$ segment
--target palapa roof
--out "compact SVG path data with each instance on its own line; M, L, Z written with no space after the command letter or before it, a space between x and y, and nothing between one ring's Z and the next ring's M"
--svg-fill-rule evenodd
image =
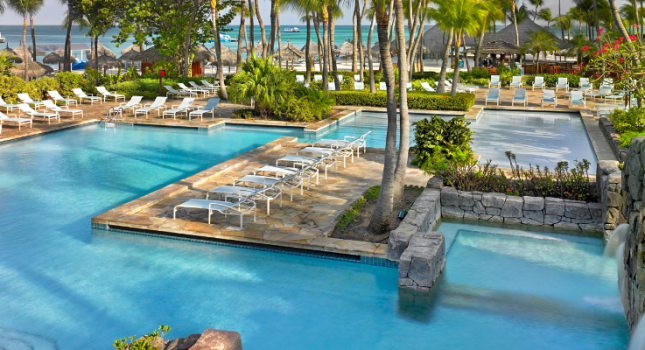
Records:
M318 52L318 46L316 42L310 41L309 45L310 55L311 56L317 56ZM306 43L301 49L302 53L306 51L306 45L307 47Z
M22 59L24 55L24 50L25 46L21 44L21 45L14 49L13 49L16 54L16 55ZM29 56L33 55L32 54L32 51L27 47L27 51Z
M22 63L23 61L18 54L18 53L13 50L14 49L9 48L8 43L6 49L0 50L0 55L6 54L7 57L12 56L17 56L10 59L9 60L14 62L15 63Z
M64 57L65 52L59 49L52 52L51 52L43 58L43 63L48 64L56 64L63 63L65 62ZM76 62L76 58L72 56L70 56L70 60L71 64Z
M235 65L237 62L237 53L232 50L222 45L221 50L221 57L217 57L216 53L216 49L217 48L213 47L209 50L215 54L215 56L213 62L217 62L221 58L224 65L229 65L227 66Z
M191 52L194 56L193 61L198 62L211 62L215 60L215 58L212 52L205 47L204 46L200 46L195 50Z
M533 40L529 37L530 33L546 29L532 21L532 20L526 17L518 26L519 46L521 46ZM503 41L512 44L516 44L514 25L510 23L510 25L496 33L485 35L484 42L499 41ZM556 46L563 48L566 43L552 34Z
M164 60L170 58L167 56L162 56L156 48L152 47L144 51L132 55L129 59L131 61L149 62L152 63Z
M258 45L254 45L253 49L255 54L261 54L262 50L262 46L261 43L258 47ZM242 53L247 53L247 49L248 48L244 47L240 49L241 54ZM212 52L214 52L213 50Z
M495 40L497 41L492 41L482 44L480 54L485 56L491 54L518 54L520 48L513 44L500 40ZM467 50L468 53L475 53L476 49L472 48Z
M121 68L125 67L124 66L123 62L119 60L114 57L108 56L98 56L98 65L96 65L96 60L92 59L85 63L85 68L98 69Z
M109 49L103 45L99 43L98 46L98 55L99 57L103 56L107 56L115 58L117 57L117 55ZM86 50L85 52L88 59L89 60L93 59L93 54L94 50L92 47L90 50Z
M129 52L141 52L141 46L133 44L132 44L127 47L121 50L119 54L123 55Z
M299 58L303 58L305 57L305 53L295 46L294 44L287 41L287 43L282 46L279 50L279 54L281 58L292 59Z
M28 67L28 76L32 78L35 77L39 77L46 74L53 73L54 69L46 65L36 62L29 60ZM24 71L26 67L24 62L17 65L13 68L10 68L11 73L19 77L24 77Z
M351 42L346 40L335 50L337 54L348 56L352 56L353 54L354 47L352 43Z
M449 37L449 33L441 30L438 25L436 25L424 32L422 40L423 45L425 49L430 52L444 52ZM465 46L475 46L475 38L466 35L465 42Z

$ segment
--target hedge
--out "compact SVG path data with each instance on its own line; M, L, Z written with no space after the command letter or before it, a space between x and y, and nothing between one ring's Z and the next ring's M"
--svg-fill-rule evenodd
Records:
M436 93L428 92L408 91L408 108L413 109L436 110L468 111L475 101L475 95L467 93L458 93L455 97L451 97L449 93ZM330 96L335 99L337 105L348 106L357 106L386 107L386 101L387 93L379 91L373 94L366 91L330 91Z
M555 87L559 78L563 77L568 79L569 86L573 88L578 88L580 84L579 85L580 80L580 76L572 74L540 74L536 75L530 75L524 76L524 83L527 87L531 87L534 81L536 76L540 76L544 77L545 85L547 87Z

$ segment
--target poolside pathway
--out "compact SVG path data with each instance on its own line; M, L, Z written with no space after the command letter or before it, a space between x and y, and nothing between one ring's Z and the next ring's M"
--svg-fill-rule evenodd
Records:
M270 216L266 215L266 203L258 202L257 219L254 223L251 216L244 216L244 229L239 231L239 217L224 218L220 213L213 213L211 226L207 224L207 210L179 210L177 220L172 219L174 206L193 198L206 198L206 192L219 186L232 184L234 180L268 164L273 165L282 155L293 154L308 144L295 143L293 137L284 137L270 143L128 203L92 218L92 223L147 230L161 233L180 234L185 236L215 238L277 246L308 249L363 256L385 257L387 244L352 241L326 237L332 232L339 217L372 186L381 182L383 155L368 153L347 163L347 167L343 168L341 159L337 173L331 167L326 180L321 173L319 186L313 180L309 189L305 186L302 196L296 188L293 195L293 203L289 199L289 190L284 191L282 208L277 200L272 202ZM429 177L415 167L409 167L405 183L424 187Z

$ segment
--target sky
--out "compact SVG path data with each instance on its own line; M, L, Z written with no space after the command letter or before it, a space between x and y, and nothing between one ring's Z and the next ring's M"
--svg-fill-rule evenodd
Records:
M44 6L35 17L34 21L36 25L60 25L61 22L65 15L65 7L61 4L59 0L45 0ZM0 28L4 25L21 25L23 19L10 10L8 10L2 15L0 15ZM293 25L303 25L299 21L300 16L290 11L285 10L281 12L280 22L282 26ZM269 22L270 1L266 0L259 0L260 9L260 13L265 24ZM347 14L345 18L337 20L337 25L352 25L351 9L343 11ZM558 0L544 0L544 7L550 7L555 16L557 14ZM569 0L561 0L562 10L565 13L569 8L573 6L573 1ZM236 18L232 24L239 24L239 18ZM365 20L363 24L369 25L369 21ZM522 4L522 0L518 0L518 4ZM619 1L619 6L625 1ZM528 1L525 1L528 7Z

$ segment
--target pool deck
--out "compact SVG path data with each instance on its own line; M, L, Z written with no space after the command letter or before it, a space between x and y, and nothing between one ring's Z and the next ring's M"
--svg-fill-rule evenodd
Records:
M296 188L293 195L293 203L289 199L289 190L284 191L282 208L277 199L271 203L271 215L267 216L266 203L258 202L257 219L254 223L252 215L244 215L244 230L239 230L239 216L224 217L218 213L213 213L211 226L207 224L207 210L180 210L177 214L177 220L173 220L173 207L193 198L206 198L206 192L222 185L229 185L236 179L248 174L264 165L274 165L276 159L288 154L293 154L309 144L297 143L293 137L283 137L274 141L182 180L92 218L92 224L108 225L113 228L143 230L153 233L180 235L199 239L209 238L282 247L304 249L358 256L385 258L387 244L345 240L328 237L334 228L339 216L348 210L364 193L368 188L381 183L383 154L366 153L352 163L348 158L347 167L343 168L341 159L337 172L330 167L327 180L321 173L319 186L313 180L308 190L305 182L303 196ZM415 167L408 167L406 183L412 185L425 186L429 177Z

